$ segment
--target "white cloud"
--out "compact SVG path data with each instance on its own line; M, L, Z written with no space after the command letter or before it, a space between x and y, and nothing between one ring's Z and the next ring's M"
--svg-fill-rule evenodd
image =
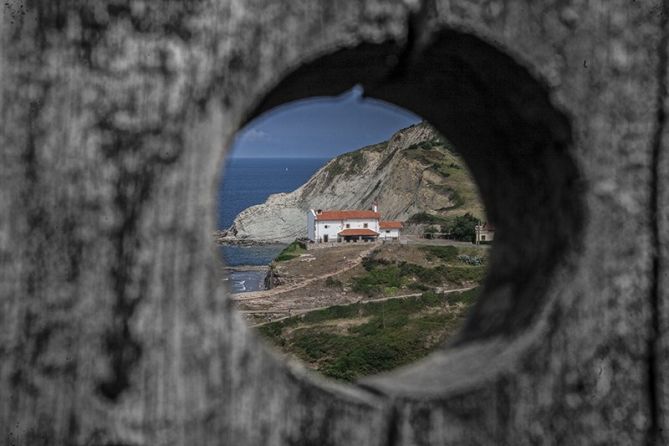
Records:
M242 138L248 142L271 141L270 135L266 132L262 130L254 129L250 129L249 131L245 132Z

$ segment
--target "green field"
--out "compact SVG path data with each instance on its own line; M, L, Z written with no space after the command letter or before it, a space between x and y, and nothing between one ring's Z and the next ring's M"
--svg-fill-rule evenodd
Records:
M360 303L343 306L335 306L258 327L262 335L286 353L302 360L310 367L332 378L349 381L373 374L389 370L424 357L453 335L461 325L468 310L478 295L478 288L469 291L446 294L424 293L420 297L395 299L380 302Z
M428 262L429 266L403 261L391 260L384 257L382 250L363 260L364 274L353 277L350 284L352 291L368 296L378 297L405 294L401 290L432 290L436 287L442 286L459 287L470 286L483 280L487 270L485 253L479 248L466 248L451 246L424 246L415 248L421 251Z

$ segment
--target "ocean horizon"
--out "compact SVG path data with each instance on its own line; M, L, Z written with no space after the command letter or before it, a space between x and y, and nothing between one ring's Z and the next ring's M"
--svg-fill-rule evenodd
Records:
M233 222L235 217L242 211L251 206L263 203L271 194L294 191L307 181L307 180L331 158L287 158L231 157L226 162L219 186L218 203L218 218L217 228L226 230Z
M271 194L294 191L302 185L331 158L278 157L272 158L250 157L232 157L226 161L218 192L218 229L224 230L230 227L238 214L248 207L263 203ZM235 267L268 265L287 244L277 244L250 246L219 246L219 253L226 266ZM232 292L246 292L262 289L262 281L266 273L262 271L231 271L229 275Z

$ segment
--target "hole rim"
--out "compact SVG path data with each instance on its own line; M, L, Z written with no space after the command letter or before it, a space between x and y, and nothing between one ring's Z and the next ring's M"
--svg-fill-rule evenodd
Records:
M549 84L530 69L531 65L510 51L468 31L442 26L433 31L426 44L412 57L404 57L405 48L394 40L378 43L362 42L355 46L337 49L305 62L285 74L250 106L235 133L265 113L292 102L315 97L338 96L357 85L364 86L365 97L381 100L418 115L451 140L467 164L479 189L486 212L497 228L489 266L477 303L469 310L466 322L454 339L422 360L350 383L334 381L316 372L303 374L303 366L297 366L299 375L313 378L315 384L334 383L340 388L353 387L376 394L396 397L421 395L425 398L438 398L505 369L511 360L531 345L528 339L541 334L550 310L550 303L561 290L554 283L576 274L574 258L581 252L586 208L584 200L585 182L573 148L571 119L552 99ZM500 174L490 175L490 157L482 164L490 143L474 147L466 142L468 136L456 131L459 124L448 123L429 108L416 107L416 89L426 85L421 76L439 54L444 52L460 62L484 92L492 96L486 103L487 117L495 131L520 128L531 143L520 144L518 155L530 156L533 150L543 150L541 161L560 161L561 173L550 172L544 162L535 165L544 175L530 175L521 186L541 185L543 180L551 182L533 191L535 197L547 196L552 199L550 210L566 210L565 224L553 229L554 242L541 246L539 259L528 268L509 268L508 261L510 248L519 237L512 235L510 223L493 198L502 194L493 187ZM520 92L516 97L499 95L492 86L505 82ZM514 310L528 302L528 296L535 301L521 317L513 317ZM471 367L456 367L452 362L457 358L464 358ZM485 369L482 374L481 361L472 360L472 351L484 357ZM505 118L498 110L512 109L514 114ZM489 70L484 66L492 60L495 67L504 69ZM512 165L527 157L512 157ZM532 258L526 251L516 258ZM419 378L427 381L419 385L411 382ZM532 241L537 242L537 233L533 228ZM397 94L402 84L411 86ZM275 350L269 343L261 340L269 350ZM272 352L272 357L281 361L280 356ZM495 300L502 301L504 305L495 305ZM296 367L283 361L288 368ZM499 317L500 309L505 316Z

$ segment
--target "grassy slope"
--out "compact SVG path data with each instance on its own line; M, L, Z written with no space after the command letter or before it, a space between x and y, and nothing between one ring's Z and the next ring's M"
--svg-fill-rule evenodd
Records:
M278 255L274 260L274 261L278 262L290 260L295 258L306 252L306 250L303 244L297 241L294 241L281 251Z
M336 306L259 327L262 334L285 352L301 359L311 367L332 378L350 381L364 376L389 370L424 357L438 345L442 343L459 328L469 308L478 294L478 289L445 295L428 292L419 297L391 300L382 302Z
M262 334L287 354L296 356L314 369L332 378L351 380L397 367L423 357L447 340L460 326L470 306L477 296L478 289L460 293L440 294L433 292L434 287L444 285L468 286L477 284L485 276L487 251L478 247L430 246L409 246L390 245L382 247L363 263L365 268L349 280L343 276L325 281L325 286L342 288L346 286L352 291L378 298L416 293L420 290L426 291L418 297L331 307L260 326ZM472 265L463 260L462 255L481 260L482 264Z
M423 247L403 247L404 254L409 250L415 250L420 252L422 258L411 261L407 261L401 258L403 252L391 256L390 249L394 248L384 247L362 262L366 273L353 278L351 282L351 289L355 292L369 296L379 297L408 294L413 290L428 291L440 286L461 287L478 283L484 278L486 271L486 254L483 248L466 248L451 246L425 246ZM474 256L480 260L481 264L473 265L467 263L458 256L464 255Z
M485 213L474 181L462 158L455 154L454 150L450 144L442 138L435 138L430 141L416 144L404 150L405 157L417 160L443 177L443 183L440 187L445 194L453 190L456 204L452 209L437 211L441 215L452 217L469 213L480 219L485 221Z

